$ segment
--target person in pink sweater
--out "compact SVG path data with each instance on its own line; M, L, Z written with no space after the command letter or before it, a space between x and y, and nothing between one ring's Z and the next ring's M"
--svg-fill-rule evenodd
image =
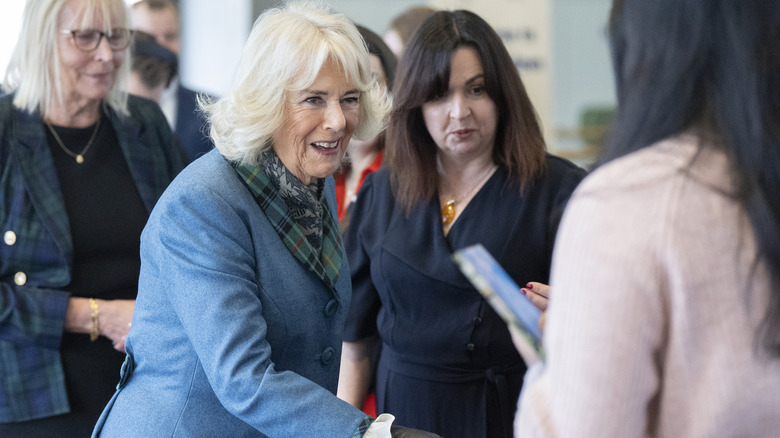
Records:
M618 109L612 132L599 166L583 181L568 204L556 242L544 339L546 359L528 372L516 415L515 436L606 437L777 437L780 426L780 109L780 2L769 0L738 2L731 0L614 0L609 30L617 85Z

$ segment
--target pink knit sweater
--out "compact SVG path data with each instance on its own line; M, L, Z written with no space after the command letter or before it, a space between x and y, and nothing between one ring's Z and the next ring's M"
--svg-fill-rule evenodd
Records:
M516 418L516 436L607 437L780 437L780 359L770 357L758 343L756 333L767 308L770 292L767 267L757 256L756 243L748 217L731 195L734 191L725 154L710 148L696 156L698 139L686 134L623 157L597 170L579 186L565 214L553 257L552 292L544 341L547 355L546 365L530 371Z

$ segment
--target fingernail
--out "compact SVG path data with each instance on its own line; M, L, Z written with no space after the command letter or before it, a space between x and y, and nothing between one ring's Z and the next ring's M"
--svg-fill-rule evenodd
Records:
M527 295L526 291L522 288L521 289L521 293L522 291L523 295Z
M526 285L526 289L527 288L532 290L533 288L533 284L531 283L527 283Z

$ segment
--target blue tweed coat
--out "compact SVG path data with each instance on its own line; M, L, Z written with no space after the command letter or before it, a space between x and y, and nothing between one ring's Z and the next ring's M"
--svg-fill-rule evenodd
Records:
M156 206L142 235L139 291L131 330L126 343L128 356L123 367L120 386L98 422L93 436L118 437L354 437L371 418L336 397L343 327L351 298L351 282L345 258L333 290L291 254L232 165L216 149L187 166L171 185ZM326 179L325 191L331 214L336 212L333 178Z

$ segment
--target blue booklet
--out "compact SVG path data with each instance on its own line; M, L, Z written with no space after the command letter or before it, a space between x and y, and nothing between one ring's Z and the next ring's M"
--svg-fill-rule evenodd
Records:
M541 340L541 332L538 323L541 313L525 296L519 287L486 249L480 243L457 251L453 255L453 259L466 277L504 321L514 326L522 335L523 348L517 346L527 363L533 362L544 358Z

